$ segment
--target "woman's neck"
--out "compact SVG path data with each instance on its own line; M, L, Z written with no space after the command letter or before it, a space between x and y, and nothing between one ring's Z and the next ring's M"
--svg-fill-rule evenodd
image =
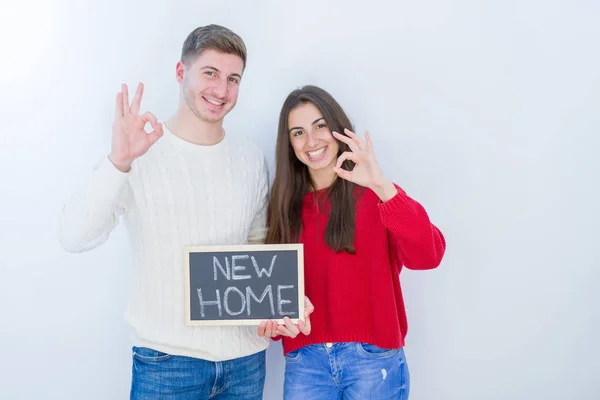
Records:
M338 175L331 169L327 168L328 169L323 169L315 171L309 171L311 181L313 189L316 191L330 187L335 181Z

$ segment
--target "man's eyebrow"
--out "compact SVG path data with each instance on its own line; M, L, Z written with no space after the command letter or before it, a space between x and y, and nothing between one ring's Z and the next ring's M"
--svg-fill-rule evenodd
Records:
M214 71L218 73L222 72L221 71L214 67L209 65L207 65L200 68L201 69L209 69ZM238 79L241 79L241 75L237 73L234 73L230 75L233 76L240 78Z

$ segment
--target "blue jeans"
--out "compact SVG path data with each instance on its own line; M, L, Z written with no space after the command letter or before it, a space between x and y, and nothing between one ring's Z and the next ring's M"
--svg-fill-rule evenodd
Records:
M185 400L202 400L206 399L225 400L233 399L256 400L262 399L265 376L265 350L249 356L222 362L213 362L195 358L171 355L150 349L133 346L133 355L132 382L130 400L157 400L162 399Z
M307 346L286 354L286 364L284 388L284 400L311 400L315 399L322 400L338 399L351 400L357 399L398 400L408 400L409 393L410 379L403 349L382 349L374 345L363 343L335 343L331 345L320 344Z

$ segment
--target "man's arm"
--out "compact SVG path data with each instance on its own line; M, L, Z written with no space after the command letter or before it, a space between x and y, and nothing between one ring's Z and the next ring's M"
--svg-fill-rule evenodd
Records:
M134 161L145 153L163 134L162 125L152 113L147 112L141 115L139 113L143 91L143 84L139 83L133 101L129 105L127 85L123 84L116 97L115 108L115 117L112 130L111 153L97 164L89 181L73 195L69 202L63 207L59 221L59 239L63 247L69 252L81 252L95 248L107 240L110 233L118 223L119 218L131 200L130 188L128 184L128 174ZM148 134L143 128L149 122L154 130Z
M125 210L131 199L130 189L127 181L128 174L118 170L106 156L96 166L87 182L74 193L70 199L63 207L60 213L58 234L61 245L69 252L82 252L93 249L106 241L110 233L118 223L119 217Z

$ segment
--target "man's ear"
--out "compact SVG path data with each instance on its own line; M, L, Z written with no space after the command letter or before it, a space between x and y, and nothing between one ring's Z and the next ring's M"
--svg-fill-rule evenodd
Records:
M184 80L185 73L186 71L186 67L183 61L178 61L176 65L176 78L177 82L181 84Z

